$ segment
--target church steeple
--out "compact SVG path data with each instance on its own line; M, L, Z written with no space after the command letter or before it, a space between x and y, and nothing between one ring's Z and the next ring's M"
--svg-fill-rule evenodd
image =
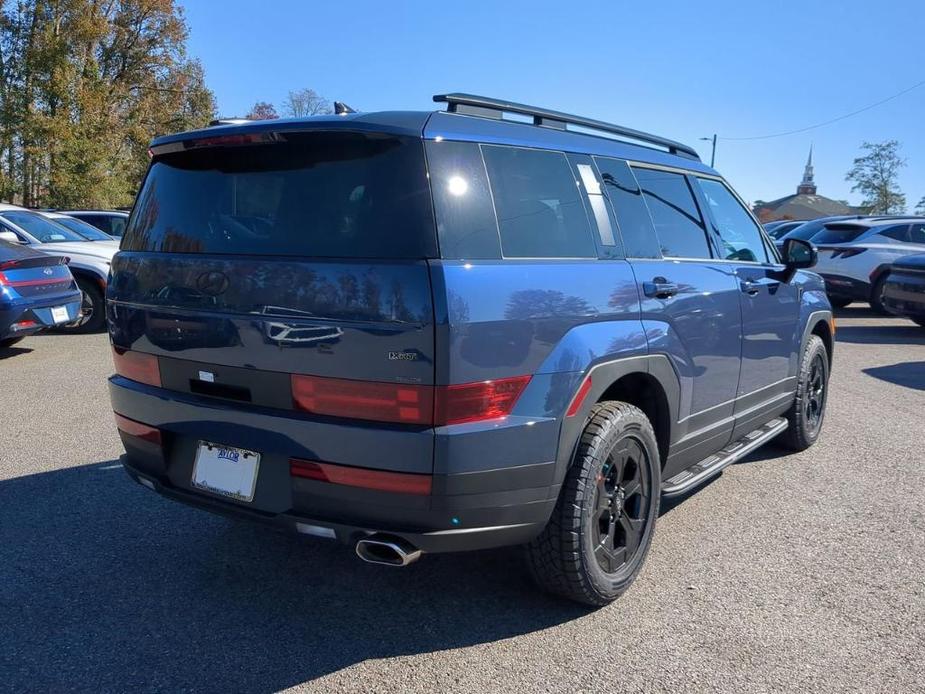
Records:
M803 179L797 189L797 194L815 195L817 190L814 180L814 176L812 158L813 148L811 143L808 159L804 170Z

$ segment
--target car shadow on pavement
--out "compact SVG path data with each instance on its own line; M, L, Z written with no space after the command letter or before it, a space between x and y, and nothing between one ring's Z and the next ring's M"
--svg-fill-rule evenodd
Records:
M487 643L550 627L588 615L588 609L540 594L526 581L516 552L500 550L456 555L431 555L403 569L362 564L345 545L279 533L250 523L227 520L165 500L130 482L116 460L0 481L0 659L5 687L11 691L138 690L278 691L370 659L425 653ZM365 682L357 688L373 690L387 683Z
M30 353L34 350L30 348L25 348L14 346L8 347L0 347L0 360L2 360L21 355Z
M866 374L893 384L917 390L925 390L925 362L902 362L887 366L873 367L861 370Z
M836 331L836 341L858 344L925 344L925 329L909 321L896 324L856 325L847 326L838 325Z

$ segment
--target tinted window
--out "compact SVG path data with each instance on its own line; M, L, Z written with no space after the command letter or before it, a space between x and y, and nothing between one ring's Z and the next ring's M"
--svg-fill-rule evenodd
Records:
M426 142L427 158L435 209L441 257L454 259L477 258L500 258L500 244L496 219L480 147L477 143L443 142Z
M124 250L148 250L193 253L243 254L351 258L415 258L436 256L436 242L421 140L373 134L323 132L319 133L287 133L283 142L235 147L206 147L156 157L139 195L123 245Z
M822 244L831 244L846 243L856 239L869 229L868 227L856 225L832 223L828 225L817 234L812 237L812 242L817 245ZM903 225L900 229L904 232L907 225Z
M925 224L911 224L909 231L909 242L917 244L925 244Z
M594 157L601 174L606 194L613 208L627 257L644 258L660 258L659 245L650 214L636 179L627 163L621 160Z
M708 210L708 217L713 230L719 240L720 251L724 259L755 262L767 262L761 230L738 200L722 182L710 179L697 179Z
M97 228L80 220L70 217L55 217L54 221L90 240L97 241L111 241L112 237L104 233Z
M555 152L496 146L482 146L483 154L488 173L496 211L503 255L507 257L593 257L597 255L584 205L580 199L578 186L564 154Z
M87 241L84 237L36 213L27 211L9 211L3 213L2 217L11 223L19 227L42 243L47 243L81 241Z
M909 225L898 225L885 228L880 230L879 235L901 242L907 242L909 239Z
M685 177L679 174L657 170L633 167L634 172L650 210L663 255L668 257L705 258L711 257L703 223L693 195Z
M124 234L126 223L126 218L121 216L113 216L106 219L105 220L108 229L104 229L109 235L120 237Z

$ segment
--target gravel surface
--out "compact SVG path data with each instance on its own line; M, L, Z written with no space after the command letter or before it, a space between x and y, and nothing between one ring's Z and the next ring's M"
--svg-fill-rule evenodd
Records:
M429 556L403 570L361 564L347 548L232 521L169 502L132 483L115 462L122 449L113 426L105 380L112 368L106 336L36 336L0 354L0 689L12 691L319 691L735 691L820 691L925 692L925 428L925 331L902 319L875 317L858 305L841 312L829 408L821 441L797 456L766 446L691 496L664 505L652 551L635 587L613 605L593 612L537 594L526 584L515 552L495 551L453 556Z

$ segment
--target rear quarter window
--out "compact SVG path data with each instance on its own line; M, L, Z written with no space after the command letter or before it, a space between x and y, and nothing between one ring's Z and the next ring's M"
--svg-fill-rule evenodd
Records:
M592 235L586 210L580 196L578 184L565 155L559 152L500 146L483 145L482 149L494 202L503 255L507 257L552 258L597 257L597 250Z
M281 134L277 142L229 147L213 145L155 157L141 190L123 242L123 250L345 258L427 258L436 256L436 241L421 139L378 134L324 131Z

